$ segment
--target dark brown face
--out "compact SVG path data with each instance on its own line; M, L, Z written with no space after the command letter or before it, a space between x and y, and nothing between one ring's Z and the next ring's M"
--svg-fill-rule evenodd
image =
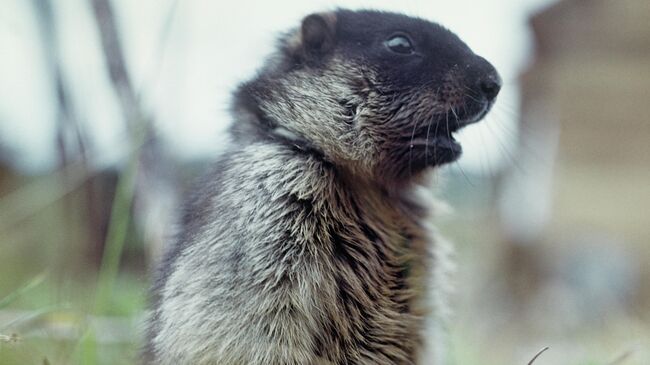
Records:
M365 65L372 65L373 77L370 87L373 91L363 107L367 109L364 114L373 118L366 121L368 128L377 127L375 138L382 155L380 170L395 177L409 177L429 166L436 166L454 161L460 157L462 149L452 134L466 125L480 121L491 108L501 87L500 77L492 65L483 58L475 54L454 34L439 25L424 20L391 13L342 11L337 13L337 48L347 58Z

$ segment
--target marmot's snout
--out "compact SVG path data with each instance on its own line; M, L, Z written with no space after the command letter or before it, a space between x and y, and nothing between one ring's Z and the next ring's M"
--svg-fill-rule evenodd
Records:
M448 129L454 131L473 123L480 121L491 108L495 101L502 87L502 81L500 76L492 64L491 64L481 56L471 55L464 68L457 66L453 67L448 76L443 89L442 97L454 116L451 121L444 121L449 124Z
M502 81L497 71L488 61L478 55L478 64L477 68L480 70L477 79L475 88L480 92L481 98L489 103L493 103L500 90L502 85Z
M432 111L429 116L412 118L404 127L404 132L410 135L407 153L403 153L404 149L399 145L399 141L390 145L395 155L407 156L399 164L406 167L399 171L406 176L412 176L414 172L429 166L440 165L454 161L460 157L462 150L454 135L459 129L482 120L492 107L502 86L502 81L494 66L482 57L475 54L459 41L454 49L447 50L447 54L433 53L430 57L439 62L430 62L433 66L433 82L428 81L424 84L432 83L434 90L423 92L430 98L418 104L415 109ZM415 94L422 92L422 88L414 87L411 92Z

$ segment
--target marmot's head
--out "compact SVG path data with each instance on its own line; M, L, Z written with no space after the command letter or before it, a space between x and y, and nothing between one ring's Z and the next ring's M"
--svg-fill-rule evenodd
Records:
M471 51L456 35L439 25L425 20L387 12L338 10L331 13L312 14L303 19L300 27L281 38L279 50L255 79L242 85L237 93L236 112L248 116L236 122L233 129L240 135L256 135L280 139L323 157L356 175L387 182L401 182L417 175L426 168L452 162L460 156L461 148L452 134L464 126L479 121L490 109L501 87L499 75L491 64Z

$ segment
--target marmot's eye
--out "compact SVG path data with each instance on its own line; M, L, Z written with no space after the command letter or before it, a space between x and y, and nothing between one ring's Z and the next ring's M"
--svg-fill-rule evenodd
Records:
M387 48L396 53L405 54L410 54L414 52L413 47L410 40L406 37L401 35L395 35L390 38L384 42Z

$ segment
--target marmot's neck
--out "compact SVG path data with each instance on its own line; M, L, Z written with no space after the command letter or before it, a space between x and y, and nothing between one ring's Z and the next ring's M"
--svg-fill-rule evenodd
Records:
M330 161L316 150L311 150L302 146L292 143L288 140L279 140L275 135L268 138L267 143L272 143L278 147L280 151L286 151L285 158L300 160L300 165L303 166L301 174L304 179L317 179L322 181L314 185L319 186L320 195L329 199L336 199L351 200L371 210L399 211L410 215L414 213L418 215L426 213L424 209L415 197L425 184L425 179L413 180L404 183L386 182L369 175L359 174L334 161ZM312 185L313 182L304 184L304 186Z

